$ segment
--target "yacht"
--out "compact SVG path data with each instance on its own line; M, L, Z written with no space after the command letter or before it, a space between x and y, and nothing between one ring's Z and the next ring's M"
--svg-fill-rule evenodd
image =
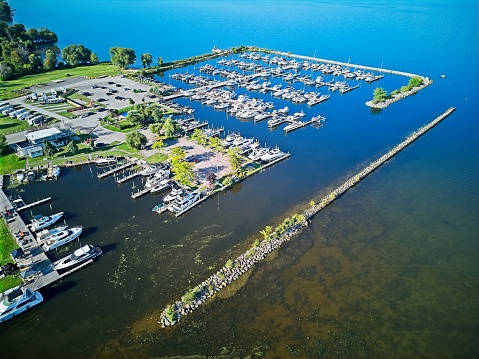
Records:
M112 156L108 156L104 158L102 157L100 157L95 160L95 164L99 166L104 166L116 164L118 162L117 158L116 158Z
M284 132L288 132L301 127L303 126L303 122L299 121L293 121L288 125L283 128Z
M269 152L269 147L265 147L263 148L258 148L253 150L248 156L249 159L253 161L255 161L260 160L262 156Z
M289 111L289 107L287 106L286 106L283 108L278 110L278 113L286 115L286 113L287 115Z
M261 160L265 162L269 162L274 160L278 158L283 156L284 154L285 153L278 149L280 148L275 148L264 154L261 158Z
M67 224L62 226L58 226L52 229L45 229L41 231L36 233L36 237L37 241L40 245L42 244L53 235L62 231L68 228Z
M158 185L159 182L169 178L170 174L170 170L158 170L155 174L147 179L145 185L146 188L154 187L154 186Z
M35 172L31 171L28 171L27 174L27 181L31 182L35 180L36 177Z
M90 259L92 259L102 254L102 250L98 247L95 247L91 245L86 245L76 250L71 254L61 259L53 264L55 270L60 270L69 268L77 265Z
M177 214L183 211L195 203L200 197L200 192L195 191L193 192L188 192L184 195L179 198L169 206L168 205L168 210L172 212Z
M225 147L230 147L233 143L236 138L240 136L241 135L234 133L230 133L232 134L227 135L225 139L222 142L222 146Z
M61 171L61 167L60 167L57 165L56 165L52 167L52 175L54 178L58 178L60 175Z
M29 288L18 286L4 292L0 297L0 322L3 322L16 316L34 306L42 302L43 298L39 292L33 291Z
M43 229L55 223L56 222L63 216L64 212L59 212L59 213L49 216L37 215L33 217L32 221L29 225L31 230L35 232L39 230Z
M149 166L144 168L144 169L140 171L140 174L143 176L148 176L155 173L161 169L161 167L157 165L153 164Z
M163 191L171 187L172 187L173 183L168 179L164 179L162 180L154 186L152 187L150 192L152 193L159 192Z
M16 173L16 178L18 182L20 182L24 181L25 177L25 174L23 170L18 170Z
M183 195L183 188L179 187L175 188L173 188L171 192L166 196L164 198L164 202L169 202L173 201L179 197L182 193Z
M45 252L47 252L57 248L70 242L74 240L79 237L82 232L82 226L75 226L77 227L72 227L58 232L50 236L44 243L42 247Z

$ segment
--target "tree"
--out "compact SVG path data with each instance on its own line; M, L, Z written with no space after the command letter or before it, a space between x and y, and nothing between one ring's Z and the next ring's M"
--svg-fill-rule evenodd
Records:
M139 150L147 143L147 139L146 136L141 133L137 131L133 131L135 132L131 132L126 135L126 144L131 148Z
M46 70L54 70L57 63L57 59L55 54L52 50L48 49L45 53L45 57L43 65Z
M209 139L209 143L211 147L217 150L221 149L222 147L222 142L220 138L216 137L210 137Z
M150 67L152 62L153 62L153 58L151 54L147 53L141 55L141 61L144 68L149 67Z
M30 54L28 58L29 62L32 66L33 69L37 69L42 67L43 65L41 56L36 54Z
M2 80L6 80L10 79L13 75L14 74L14 70L13 66L9 63L5 62L1 62L0 65L0 79Z
M90 139L89 143L89 147L91 151L94 151L95 149L95 141L92 139Z
M91 63L91 57L92 53L91 50L80 44L81 45L70 45L66 47L62 50L62 57L68 64L72 66L76 66L82 64L87 64Z
M0 135L0 155L2 155L6 149L7 147L7 141L5 136L2 132Z
M111 47L109 53L110 53L111 61L113 64L118 66L123 69L125 69L130 65L134 63L136 59L136 55L134 50L129 48L115 47Z
M163 58L160 56L157 61L158 61L158 66L161 67L163 63Z
M206 180L210 187L213 187L215 183L217 178L215 173L211 172L207 174L206 179Z
M244 161L244 159L241 155L241 151L238 147L234 147L234 148L228 150L228 155L230 164L232 168L235 173L238 173L241 168L241 166Z
M199 129L195 129L192 134L191 137L192 140L199 144L203 144L206 140L205 133Z
M153 143L152 148L157 150L161 153L164 148L165 146L166 148L166 144L161 140L158 140Z
M384 102L387 97L387 93L384 88L378 87L374 90L373 95L373 102L376 103L380 102Z
M43 140L43 151L45 155L49 157L53 156L56 151L56 147L53 146L49 141Z
M184 149L178 146L171 149L169 157L172 164L178 163L179 162L184 161L185 157L185 153L186 154Z
M411 89L414 87L417 87L421 85L423 81L422 80L420 77L415 76L410 79L408 84L408 88Z
M99 63L99 59L97 55L95 53L91 53L90 58L90 63L93 65L95 65Z
M67 148L65 149L73 155L75 155L76 154L78 150L78 146L75 144L73 140L71 141L70 141L66 147Z
M172 171L175 175L175 180L182 184L187 185L189 185L194 178L193 166L191 163L184 161L178 161L180 162L172 163Z
M160 135L162 128L163 125L159 123L154 123L149 125L149 128L151 132L157 135Z
M175 130L175 127L172 120L169 118L167 118L163 125L162 129L164 132L166 137L172 137L173 134Z

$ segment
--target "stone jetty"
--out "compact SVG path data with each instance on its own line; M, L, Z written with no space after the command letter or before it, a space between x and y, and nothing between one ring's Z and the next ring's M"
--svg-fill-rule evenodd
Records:
M456 109L451 107L440 116L411 134L406 139L379 158L371 163L362 170L347 180L327 195L317 204L310 207L301 215L294 217L289 222L288 228L281 233L274 232L261 242L257 242L247 251L233 261L229 260L222 268L194 288L189 291L179 300L165 308L161 314L159 322L163 327L171 326L177 323L185 316L191 313L216 293L233 282L256 264L264 260L266 256L280 247L299 233L307 226L308 220L380 166L448 116Z

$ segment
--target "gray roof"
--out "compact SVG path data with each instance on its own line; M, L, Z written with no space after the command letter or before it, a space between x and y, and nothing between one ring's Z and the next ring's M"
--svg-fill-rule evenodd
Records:
M49 129L44 129L37 131L32 132L25 134L25 135L29 141L34 141L41 140L41 139L62 133L63 132L56 128L47 128Z

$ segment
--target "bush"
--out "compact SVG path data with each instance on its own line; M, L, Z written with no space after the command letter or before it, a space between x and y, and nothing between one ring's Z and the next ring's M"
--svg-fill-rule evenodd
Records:
M222 181L222 184L225 186L229 186L233 184L233 180L232 177L228 176Z
M231 269L233 267L233 263L231 259L227 259L229 260L225 263L225 267L229 269Z

